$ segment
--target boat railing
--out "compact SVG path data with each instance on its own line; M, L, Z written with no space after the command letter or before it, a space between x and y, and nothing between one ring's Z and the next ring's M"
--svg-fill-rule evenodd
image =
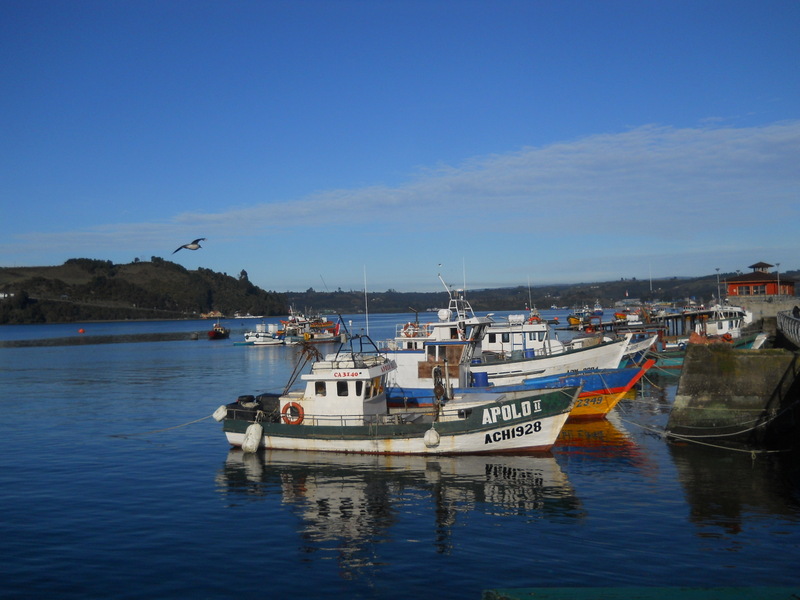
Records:
M388 414L362 415L317 415L306 413L303 419L303 425L334 427L348 427L366 425L370 426L383 425L402 425L410 423L432 422L436 416L436 411L432 408L427 408L422 411L403 413L399 412Z
M395 338L404 338L427 337L430 335L432 328L430 323L408 322L404 324L397 324L396 329Z
M781 311L777 313L777 325L778 329L795 347L800 348L800 317L794 317L792 311Z

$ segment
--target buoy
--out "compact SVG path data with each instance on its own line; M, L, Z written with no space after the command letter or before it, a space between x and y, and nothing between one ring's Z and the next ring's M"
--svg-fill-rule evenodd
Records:
M431 429L427 430L424 436L423 440L427 448L432 448L439 445L440 437L438 433L432 425Z
M214 419L218 422L224 420L227 415L227 407L224 405L222 405L216 409L212 415Z
M84 334L85 332L86 331L82 328L79 328L78 331L79 334Z
M244 440L242 444L242 450L245 452L250 452L252 453L257 451L262 439L263 431L263 427L258 423L253 423L247 427Z

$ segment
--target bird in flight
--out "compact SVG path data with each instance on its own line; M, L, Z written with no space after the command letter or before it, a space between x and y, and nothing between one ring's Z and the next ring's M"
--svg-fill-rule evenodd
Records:
M196 250L201 248L199 242L204 240L207 238L199 238L189 243L181 246L176 249L173 253L174 254L180 250L184 248L190 250Z

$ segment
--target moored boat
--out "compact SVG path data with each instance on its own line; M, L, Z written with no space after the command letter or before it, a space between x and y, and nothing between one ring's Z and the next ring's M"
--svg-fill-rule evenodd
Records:
M302 313L297 313L290 306L290 314L287 319L281 321L282 326L276 333L276 337L282 339L284 343L289 345L303 342L316 343L334 342L338 341L340 334L340 324L319 315L307 316Z
M229 338L230 333L230 329L225 327L224 327L219 321L213 325L212 329L207 332L208 338L210 340L214 340L225 339Z
M580 386L581 390L569 416L569 420L588 420L604 418L647 372L656 362L652 359L637 367L609 369L590 369L581 371L528 379L519 384L461 387L449 389L445 387L443 392L438 392L445 397L449 395L465 396L483 393L500 393L510 397L526 394L533 390L555 389L573 386ZM392 388L386 390L389 406L432 406L436 401L436 386L444 385L441 381L431 390L426 389Z
M276 323L267 324L262 322L257 324L254 331L249 331L244 334L244 340L246 344L259 346L266 345L280 345L284 343L283 339L278 333L278 327Z
M399 368L390 375L389 387L408 389L432 389L434 385L434 368L439 367L443 372L443 378L453 380L456 387L472 387L474 379L478 379L478 385L502 385L522 383L523 379L595 368L617 368L628 349L632 334L614 338L602 335L580 335L571 340L561 341L551 332L548 324L542 320L518 315L511 315L506 323L496 322L489 317L476 317L460 289L453 293L448 290L450 297L449 309L439 310L438 321L429 323L409 322L399 326L395 337L385 343L384 347L388 356L397 362Z
M386 398L387 375L396 369L395 361L378 352L367 336L355 336L347 349L342 345L338 352L323 357L313 347L305 343L302 355L306 361L314 359L310 373L299 375L306 386L302 389L258 396L240 396L236 402L221 406L214 413L215 419L222 422L228 442L250 452L259 448L383 454L456 454L542 452L552 447L571 410L579 391L578 387L530 391L527 395L510 398L502 394L490 393L443 399L433 407L389 409Z

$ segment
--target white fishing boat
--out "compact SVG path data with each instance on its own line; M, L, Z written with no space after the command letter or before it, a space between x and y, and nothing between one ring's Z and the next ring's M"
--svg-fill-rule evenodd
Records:
M240 396L236 402L220 406L213 417L222 423L228 443L249 452L262 448L272 449L384 454L457 454L543 452L552 448L581 388L575 387L547 390L535 390L523 396L508 398L501 394L471 394L467 397L443 398L433 406L414 409L388 407L386 397L387 376L397 368L396 363L378 351L367 336L356 336L336 353L323 357L309 344L304 344L302 356L307 363L314 358L310 373L300 375L304 388L290 391L292 379L283 394L264 394L257 396ZM303 369L299 364L295 376Z
M752 312L745 310L744 308L726 305L724 306L718 304L712 307L708 313L702 315L695 326L695 332L702 335L713 336L728 336L729 338L736 339L740 337L742 328L752 323L753 319Z
M526 379L594 368L617 368L627 351L631 337L630 333L616 339L604 336L582 336L572 341L560 341L552 334L548 325L540 319L520 315L504 323L496 322L490 317L477 317L460 289L453 293L448 289L450 308L439 310L438 321L426 323L415 321L399 325L394 338L384 343L385 353L399 365L389 377L389 385L394 388L431 389L434 385L434 369L439 366L450 386L459 387L518 384Z
M285 342L278 333L278 325L275 323L267 324L262 322L256 325L255 331L249 331L244 334L244 340L246 344L259 346L270 345L281 345Z

